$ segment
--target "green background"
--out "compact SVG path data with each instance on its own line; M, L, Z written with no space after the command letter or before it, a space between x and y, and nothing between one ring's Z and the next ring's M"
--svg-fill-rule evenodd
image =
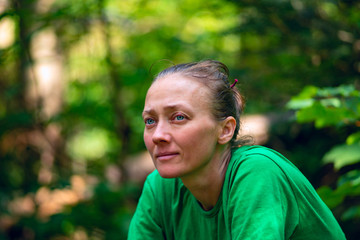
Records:
M247 100L245 115L261 115L270 121L269 136L264 144L281 152L297 165L309 179L325 202L331 209L349 239L359 237L360 206L360 2L353 0L251 0L237 1L215 0L87 0L81 1L59 0L5 0L0 3L0 239L126 239L128 226L141 191L143 178L131 175L128 164L145 152L142 135L144 125L141 116L145 94L155 74L171 64L210 59L222 60L230 69L232 79L239 79L238 87Z

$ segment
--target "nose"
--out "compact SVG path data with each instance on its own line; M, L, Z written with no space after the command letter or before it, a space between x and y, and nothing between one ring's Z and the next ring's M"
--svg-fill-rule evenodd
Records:
M159 121L158 125L157 125L152 137L152 141L156 144L162 143L166 143L170 142L171 138L170 130L166 123L160 123Z

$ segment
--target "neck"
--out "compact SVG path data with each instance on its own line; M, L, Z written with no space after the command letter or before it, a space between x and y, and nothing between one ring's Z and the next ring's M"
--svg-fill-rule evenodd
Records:
M200 203L204 210L209 210L213 208L216 204L219 198L222 188L227 167L227 163L230 157L230 153L227 149L223 149L219 153L215 154L213 159L197 173L191 176L185 176L181 178L182 182Z

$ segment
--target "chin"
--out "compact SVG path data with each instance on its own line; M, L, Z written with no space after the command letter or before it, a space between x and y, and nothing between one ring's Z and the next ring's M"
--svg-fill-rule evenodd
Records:
M180 176L178 174L166 173L165 173L158 171L161 177L164 178L176 178Z
M161 168L162 167L158 168L157 169L159 173L162 178L176 178L181 176L181 175L178 170L173 169Z

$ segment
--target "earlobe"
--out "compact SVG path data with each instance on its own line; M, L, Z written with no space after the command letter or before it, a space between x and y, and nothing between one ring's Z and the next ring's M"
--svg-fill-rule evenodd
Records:
M218 139L218 143L221 144L225 144L229 142L232 138L236 127L236 121L234 117L230 116L231 117L227 117L224 121L223 119L221 131Z

